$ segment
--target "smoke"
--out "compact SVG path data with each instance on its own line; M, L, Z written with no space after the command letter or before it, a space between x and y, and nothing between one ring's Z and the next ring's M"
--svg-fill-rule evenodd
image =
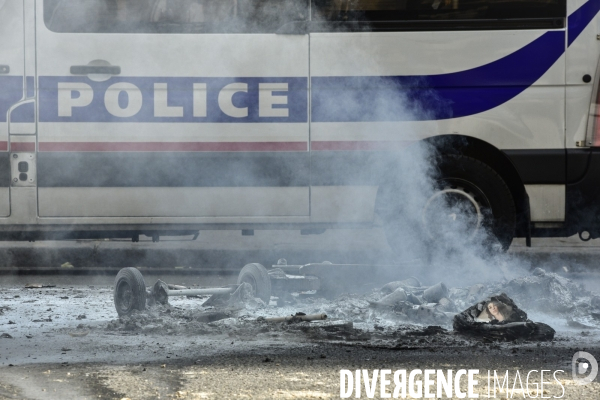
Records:
M454 192L442 178L438 166L441 156L437 150L425 142L414 142L403 150L378 154L383 158L394 160L381 166L375 165L365 165L370 175L384 178L378 189L374 212L376 223L384 232L398 267L392 274L398 279L403 279L411 275L417 276L426 284L434 284L440 281L452 286L466 286L477 283L511 279L527 270L527 263L503 251L487 227L486 220L492 216L484 209L477 215L473 204L458 191ZM345 215L373 205L362 203L351 197L347 197L344 202L339 203L339 215ZM341 236L338 248L350 241ZM401 138L405 132L399 131L395 133ZM342 175L345 171L337 170L336 174Z
M416 134L415 125L449 113L449 106L438 98L434 89L418 78L392 79L389 54L372 50L380 45L374 35L368 35L368 22L361 21L359 35L355 26L342 24L341 12L342 2L334 2L323 8L301 1L211 1L174 0L140 1L106 0L66 1L47 1L45 21L50 29L59 32L149 33L272 33L308 20L318 21L320 30L335 33L350 31L351 38L327 55L333 69L348 78L344 80L313 74L311 101L311 136L312 146L310 180L312 198L323 192L319 204L311 204L313 216L321 213L323 223L340 222L367 226L370 219L383 229L402 269L395 271L399 276L414 274L430 284L443 280L450 284L465 284L507 278L517 263L509 256L499 252L486 222L492 216L473 197L467 197L464 189L442 179L439 166L448 156L423 140L442 132L433 131L428 135ZM237 172L245 187L259 186L278 171L265 171L261 168L244 170L241 162ZM130 164L119 180L117 172L110 174L112 181L126 181L145 175ZM315 143L352 141L351 148L316 151ZM351 252L350 242L341 231L336 249ZM240 66L233 65L221 72L223 77L239 77ZM178 157L169 157L163 171L177 170ZM222 171L207 169L201 172L206 176L216 176ZM244 49L239 49L238 60L246 60ZM406 260L418 260L411 269ZM175 179L188 180L186 175L178 175ZM220 53L200 56L218 58ZM327 121L332 114L338 122ZM172 178L167 186L175 186ZM318 46L317 38L310 45ZM256 40L262 40L262 35L256 35ZM329 49L321 42L321 49ZM232 179L240 186L239 179Z
M436 115L447 115L450 107L420 77L399 79L392 76L375 76L379 71L394 69L389 66L391 57L377 48L385 36L374 33L370 35L357 35L343 44L356 44L331 51L330 58L333 70L354 71L362 76L333 80L320 94L313 79L312 107L312 119L326 120L325 112L338 116L344 123L314 123L312 130L313 147L322 131L330 129L329 136L342 141L352 139L356 141L355 155L341 151L323 155L335 159L349 159L351 164L330 160L317 165L327 167L328 176L334 177L331 181L370 184L378 184L373 212L376 223L385 233L399 268L393 272L399 280L413 274L428 284L444 281L448 284L463 286L481 282L509 279L525 270L527 265L502 252L501 246L490 231L492 214L489 209L472 191L445 179L443 165L454 164L456 155L434 146L426 140L437 132L424 135L416 128L421 121L432 121ZM362 196L347 196L336 204L338 217L353 221L360 220L356 211L374 206ZM351 242L341 235L339 247ZM321 158L318 152L313 152L313 163ZM318 39L311 39L311 46L320 46ZM337 24L332 30L341 29ZM313 169L313 173L325 172Z
M286 23L304 21L308 19L308 1L282 0L233 0L211 1L181 0L48 0L45 10L45 21L50 29L57 32L102 33L274 33L281 29Z

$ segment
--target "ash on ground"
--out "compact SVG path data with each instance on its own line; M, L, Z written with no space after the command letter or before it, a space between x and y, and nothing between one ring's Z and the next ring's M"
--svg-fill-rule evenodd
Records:
M248 341L276 337L299 341L330 341L356 345L400 349L416 347L434 347L481 345L483 341L475 335L462 335L452 329L453 320L458 313L488 298L504 293L537 321L551 324L586 330L600 329L600 296L585 290L566 278L537 268L530 275L500 282L478 284L463 288L459 287L448 288L441 282L431 286L423 286L417 278L411 278L392 282L363 294L344 293L333 299L326 299L315 293L298 293L271 299L269 305L258 299L248 297L216 305L211 301L204 303L209 297L170 299L170 303L153 305L145 310L110 321L104 328L108 331L128 334L211 335ZM269 322L270 318L294 315L298 312L309 315L327 314L327 320L304 322L299 318L283 322ZM528 342L531 338L510 337L512 341Z

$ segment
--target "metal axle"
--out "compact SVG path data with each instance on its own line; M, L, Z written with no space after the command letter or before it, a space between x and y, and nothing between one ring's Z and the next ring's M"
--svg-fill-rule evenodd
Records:
M195 296L204 295L225 294L229 294L234 292L236 288L214 288L194 289L172 290L165 288L165 294L170 297L173 296Z
M240 285L231 285L227 287L192 289L176 289L172 288L170 289L168 284L160 280L157 280L152 289L152 295L157 302L162 303L166 303L168 297L177 296L190 296L213 295L224 295L233 293Z

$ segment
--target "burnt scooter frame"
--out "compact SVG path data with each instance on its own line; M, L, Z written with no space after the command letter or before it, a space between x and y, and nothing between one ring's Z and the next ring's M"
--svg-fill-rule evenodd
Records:
M286 259L280 259L277 265L273 265L269 270L259 263L251 263L243 267L238 276L237 284L223 287L191 289L168 284L160 280L155 283L151 289L147 290L143 276L139 270L131 267L122 269L115 278L114 293L114 299L116 310L120 316L128 315L137 310L145 310L147 302L151 304L155 302L165 303L170 296L231 295L244 283L251 284L254 295L268 304L272 295L279 298L278 304L282 304L283 300L287 296L294 292L316 291L320 294L330 298L342 292L348 282L361 282L365 276L373 277L380 271L395 269L399 266L359 264L334 264L330 262L312 263L301 265L287 265Z
M131 267L121 269L115 279L113 296L116 310L120 316L126 316L137 310L141 311L145 310L147 303L152 304L156 302L165 303L169 296L179 296L220 295L224 296L233 294L243 283L249 283L252 287L255 296L268 303L271 296L270 278L265 267L259 264L254 263L245 265L240 272L237 284L224 287L191 289L170 285L160 280L155 283L150 290L147 290L143 275L138 269Z

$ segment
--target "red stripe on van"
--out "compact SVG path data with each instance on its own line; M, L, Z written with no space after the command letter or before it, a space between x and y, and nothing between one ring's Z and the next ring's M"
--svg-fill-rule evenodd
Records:
M410 141L311 141L311 150L316 151L355 151L359 150L374 151L390 151L403 149L414 142Z
M14 152L35 152L35 143L33 142L11 142L11 151Z
M6 141L0 141L0 151L7 151L8 149L8 142Z
M46 152L57 152L61 151L70 152L117 152L121 151L134 152L204 152L269 151L307 151L307 142L39 142L39 151Z

